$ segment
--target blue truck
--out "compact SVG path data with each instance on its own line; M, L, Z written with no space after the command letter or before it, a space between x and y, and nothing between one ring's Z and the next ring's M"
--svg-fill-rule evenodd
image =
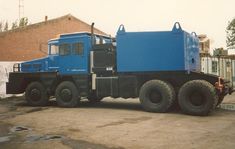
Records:
M50 97L55 97L58 106L65 107L74 107L78 104L80 100L85 98L94 103L100 101L105 97L120 98L135 98L139 97L141 104L144 110L152 112L167 112L173 106L178 104L182 111L187 114L194 115L206 115L222 102L225 95L233 92L232 88L227 81L217 76L200 73L199 41L195 33L189 33L183 30L177 21L171 31L135 32L126 32L125 28L122 24L118 30L115 38L104 35L94 34L94 22L91 26L91 32L64 34L60 35L58 38L49 40L48 45L48 56L43 58L25 62L14 65L14 71L9 73L9 80L6 84L6 90L7 94L14 94L25 93L25 97L28 104L32 106L44 106L48 104Z

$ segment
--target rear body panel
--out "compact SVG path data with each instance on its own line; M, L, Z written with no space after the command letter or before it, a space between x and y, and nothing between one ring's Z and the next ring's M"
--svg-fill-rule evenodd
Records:
M192 35L193 34L190 34L186 32L184 32L184 61L185 65L184 70L191 71L200 71L200 64L199 47L199 41L197 37Z

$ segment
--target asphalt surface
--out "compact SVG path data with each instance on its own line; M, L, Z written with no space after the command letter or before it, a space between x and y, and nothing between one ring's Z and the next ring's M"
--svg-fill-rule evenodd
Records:
M139 99L117 99L105 98L102 102L95 104L91 104L86 101L82 101L78 107L74 108L61 108L57 107L56 102L52 100L48 107L31 107L26 104L23 97L14 97L6 99L0 99L0 148L25 149L37 148L38 149L50 148L73 149L108 149L112 148L149 149L167 149L171 148L180 149L184 148L191 149L199 148L216 149L235 149L235 94L227 96L221 106L215 109L210 115L205 117L191 116L181 113L179 109L174 109L168 113L151 113L143 111L138 100Z

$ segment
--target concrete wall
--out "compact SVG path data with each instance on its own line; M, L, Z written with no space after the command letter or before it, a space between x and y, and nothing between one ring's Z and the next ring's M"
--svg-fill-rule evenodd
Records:
M6 83L8 80L8 73L13 71L13 66L15 63L19 63L17 62L0 62L0 98L8 97L12 95L6 95Z

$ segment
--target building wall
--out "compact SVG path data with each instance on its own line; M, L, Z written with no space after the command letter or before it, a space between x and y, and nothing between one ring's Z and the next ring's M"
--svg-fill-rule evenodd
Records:
M30 25L24 28L18 29L11 31L0 33L0 61L23 61L43 57L46 55L47 51L47 42L49 39L56 38L57 35L64 33L66 33L88 31L90 32L90 25L87 24L71 16L68 16L36 24ZM101 34L105 34L99 30L95 30L95 32Z
M234 60L227 58L221 58L205 56L206 57L201 57L201 70L202 72L215 75L220 76L228 80L230 80L231 84L233 81L233 85L235 88L235 60Z
M200 35L198 35L199 41L200 53L209 54L210 52L210 39L206 36L208 35L202 34Z

